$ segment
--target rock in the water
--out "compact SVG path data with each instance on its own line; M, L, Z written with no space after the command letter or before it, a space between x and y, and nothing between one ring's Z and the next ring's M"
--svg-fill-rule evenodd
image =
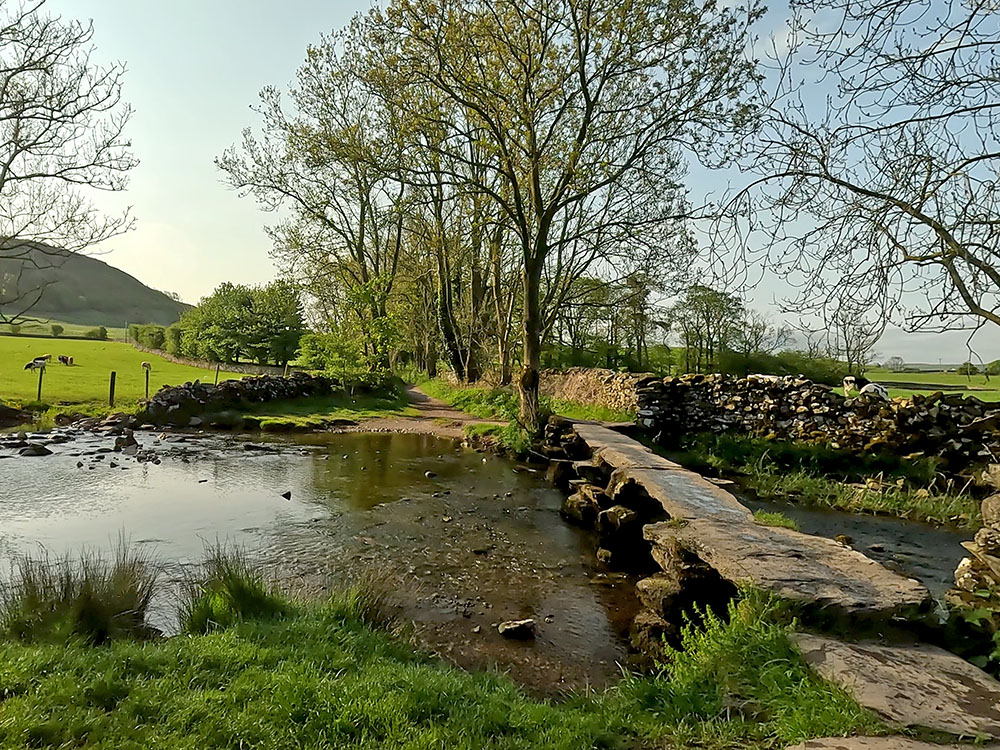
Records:
M19 455L28 457L37 456L44 456L51 455L52 451L40 444L30 444L19 450Z
M927 645L884 645L872 642L847 643L820 636L800 633L791 636L807 663L823 677L845 688L861 705L874 711L893 724L926 728L958 735L985 735L1000 739L1000 684L984 672L955 655L936 647Z
M437 473L427 470L424 474L426 478L433 479L433 478L437 477Z
M288 491L281 493L281 497L282 497L287 500L291 499L292 495L291 491Z
M527 640L535 638L535 632L536 624L534 620L530 619L516 620L503 622L498 625L498 631L501 636L508 639L521 640Z

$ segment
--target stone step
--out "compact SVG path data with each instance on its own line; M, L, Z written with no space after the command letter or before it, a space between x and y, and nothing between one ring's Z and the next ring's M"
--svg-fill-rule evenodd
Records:
M847 643L811 634L799 633L791 636L806 662L824 678L843 687L863 706L872 710L893 725L925 728L967 737L1000 738L1000 684L987 674L954 654L928 644L906 645L887 645L876 642Z
M644 537L651 544L653 557L666 571L693 555L716 571L722 579L734 584L750 584L810 607L810 613L852 618L883 620L899 616L914 617L928 612L931 605L930 593L918 582L894 572L854 550L835 541L780 528L756 525L752 513L724 488L658 455L629 437L597 425L576 425L574 429L593 451L595 463L605 463L614 468L607 492L614 502L637 508L636 495L648 497L666 513L670 520L645 526ZM644 513L645 518L655 518L656 514Z
M747 584L804 605L810 614L847 620L885 621L895 617L920 617L931 609L930 594L922 584L891 571L857 551L835 541L782 528L761 526L755 523L727 523L696 518L680 524L673 521L646 525L643 537L652 544L652 556L667 571L693 554L726 580L736 585Z

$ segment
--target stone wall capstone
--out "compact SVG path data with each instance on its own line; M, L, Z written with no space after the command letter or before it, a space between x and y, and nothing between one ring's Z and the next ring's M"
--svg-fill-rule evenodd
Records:
M638 404L636 387L639 382L652 376L647 374L625 373L606 369L576 367L563 370L546 370L541 373L540 389L543 394L555 398L582 403L602 405L611 409L633 413L637 412Z
M899 455L920 454L942 458L951 473L963 472L979 464L995 462L1000 453L1000 406L957 394L916 395L887 402L870 395L846 398L831 387L800 378L771 376L688 375L666 379L647 378L637 384L638 424L659 440L675 435L706 431L719 433L730 431L807 443L821 443L856 452L889 452Z

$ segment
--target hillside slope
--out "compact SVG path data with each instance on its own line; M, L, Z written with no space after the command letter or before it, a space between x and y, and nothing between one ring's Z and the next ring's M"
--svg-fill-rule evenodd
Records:
M31 309L28 315L84 325L124 326L128 322L168 325L175 322L189 306L145 285L130 275L96 258L74 254L56 265L50 252L32 251L32 258L16 259L0 257L0 310L13 313L17 306L2 304L21 292L45 286L40 302Z

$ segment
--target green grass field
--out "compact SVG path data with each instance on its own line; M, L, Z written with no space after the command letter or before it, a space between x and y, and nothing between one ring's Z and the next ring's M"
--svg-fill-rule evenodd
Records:
M988 381L985 375L975 375L968 377L959 373L941 372L921 372L915 373L893 372L880 368L873 368L865 373L870 380L889 386L890 397L909 397L916 393L927 395L941 389L940 386L959 387L966 390L945 390L946 393L959 393L963 395L974 396L984 401L1000 401L1000 377L991 377ZM892 387L893 383L918 384L922 387L902 386Z
M24 335L51 337L51 324L60 324L64 329L60 336L84 336L90 331L98 326L74 324L56 320L42 319L24 321L19 326L19 334ZM125 328L107 327L108 338L112 340L125 340ZM0 331L4 333L9 332L10 326L1 326Z
M110 373L116 371L116 409L129 410L145 395L145 377L141 362L151 362L150 395L164 385L174 385L193 380L214 381L214 371L172 363L160 357L139 351L126 343L55 339L50 341L37 339L0 336L0 400L17 404L33 402L36 398L38 373L24 370L24 364L37 356L51 354L52 359L43 376L42 402L61 407L73 406L73 410L91 411L107 409ZM56 359L59 355L73 356L75 365L69 367L59 364ZM222 372L219 379L240 378L238 374Z

